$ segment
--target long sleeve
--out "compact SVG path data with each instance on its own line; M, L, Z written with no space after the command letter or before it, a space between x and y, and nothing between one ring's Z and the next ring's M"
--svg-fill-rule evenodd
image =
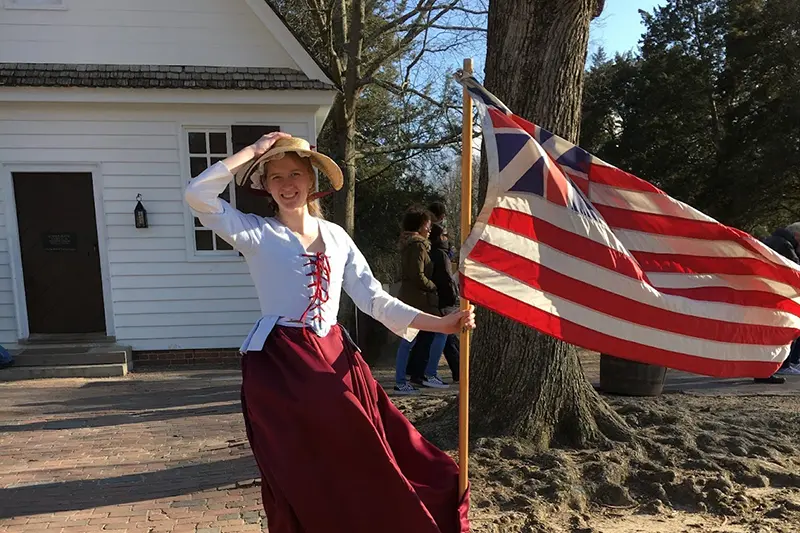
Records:
M383 289L380 283L373 275L363 255L349 236L345 234L347 245L349 249L344 271L343 287L359 309L381 323L398 336L411 340L416 336L417 331L409 327L420 311L404 303L391 295Z
M201 223L207 228L211 229L238 251L247 254L258 245L261 239L261 232L262 220L257 215L245 214L233 208L230 204L219 197L233 179L231 172L222 162L218 162L208 168L190 182L185 191L185 200Z
M403 267L406 273L405 278L416 283L419 289L425 292L436 292L437 288L433 281L426 276L424 272L425 266L425 259L429 257L427 252L423 244L417 242L409 245L409 249L403 255L403 259L404 263Z

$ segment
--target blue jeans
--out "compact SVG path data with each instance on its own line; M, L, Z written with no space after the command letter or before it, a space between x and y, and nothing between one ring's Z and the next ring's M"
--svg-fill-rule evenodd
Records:
M412 341L408 341L404 339L400 339L400 344L397 351L396 358L396 385L402 385L406 383L406 371L412 348L416 342L416 338Z
M787 358L782 364L781 368L787 368L791 365L795 365L800 364L800 340L795 340L791 345L789 356Z
M440 360L442 356L447 339L447 334L441 333L435 333L431 343L428 361L425 371L425 376L436 376L438 373L438 368Z

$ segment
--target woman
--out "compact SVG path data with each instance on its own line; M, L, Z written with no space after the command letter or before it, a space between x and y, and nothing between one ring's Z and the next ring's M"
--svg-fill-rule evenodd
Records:
M407 370L411 383L423 386L443 388L447 386L438 375L438 367L443 352L450 368L454 383L459 381L459 342L457 334L443 335L438 333L420 332L413 344ZM437 298L436 315L445 316L458 310L458 287L452 275L449 255L451 250L447 233L442 221L443 204L434 202L429 208L433 216L438 218L439 222L433 222L428 236L429 247L427 252L430 260L429 278L436 288Z
M344 330L335 323L342 287L358 306L397 334L413 336L413 328L449 332L474 327L474 312L464 312L441 318L423 313L389 296L374 277L360 252L343 229L318 217L312 164L325 173L337 191L342 185L342 172L332 160L310 150L307 142L282 133L272 133L206 170L187 187L185 198L199 220L244 255L256 287L263 315L242 345L242 406L248 438L262 477L262 494L270 533L354 533L380 532L468 533L468 495L460 500L457 491L458 466L445 454L426 441L390 402ZM273 218L241 213L219 198L241 166L240 181L261 194L268 194L278 213Z
M400 242L401 266L401 282L398 296L400 300L411 306L431 314L438 315L438 299L436 286L431 279L433 265L430 258L430 244L428 239L431 229L432 220L430 214L424 211L411 210L405 214L403 221L403 231ZM396 381L394 389L397 394L415 394L419 392L406 379L410 355L416 340L401 339L396 356ZM440 357L447 335L433 330L427 330L435 333L430 345L430 355L437 350ZM422 379L422 385L435 388L444 388L448 387L437 377L435 370Z

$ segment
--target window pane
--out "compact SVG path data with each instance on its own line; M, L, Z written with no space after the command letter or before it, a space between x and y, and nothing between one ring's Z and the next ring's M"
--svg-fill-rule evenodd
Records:
M204 251L213 250L213 233L208 230L196 230L195 235L196 249L199 251Z
M188 134L189 144L189 154L203 154L207 153L206 146L206 134L203 132L191 132Z
M227 133L209 133L210 141L210 153L215 154L228 154Z
M194 227L199 228L204 226L202 224L197 217L194 217Z
M211 165L212 165L226 158L224 157L210 157L210 161Z
M197 176L204 171L207 167L207 157L190 157L190 167L191 177L193 178Z
M233 250L232 246L218 236L215 235L216 244L217 246L217 250Z

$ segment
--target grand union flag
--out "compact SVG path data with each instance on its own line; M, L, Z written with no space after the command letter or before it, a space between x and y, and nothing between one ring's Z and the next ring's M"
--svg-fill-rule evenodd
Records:
M483 140L488 155L489 181L486 203L462 251L460 270L464 298L574 345L624 358L717 377L763 377L771 375L787 356L790 343L800 335L800 269L746 233L724 225L669 196L651 184L602 161L565 140L517 116L470 76L460 80L469 91L482 116Z

